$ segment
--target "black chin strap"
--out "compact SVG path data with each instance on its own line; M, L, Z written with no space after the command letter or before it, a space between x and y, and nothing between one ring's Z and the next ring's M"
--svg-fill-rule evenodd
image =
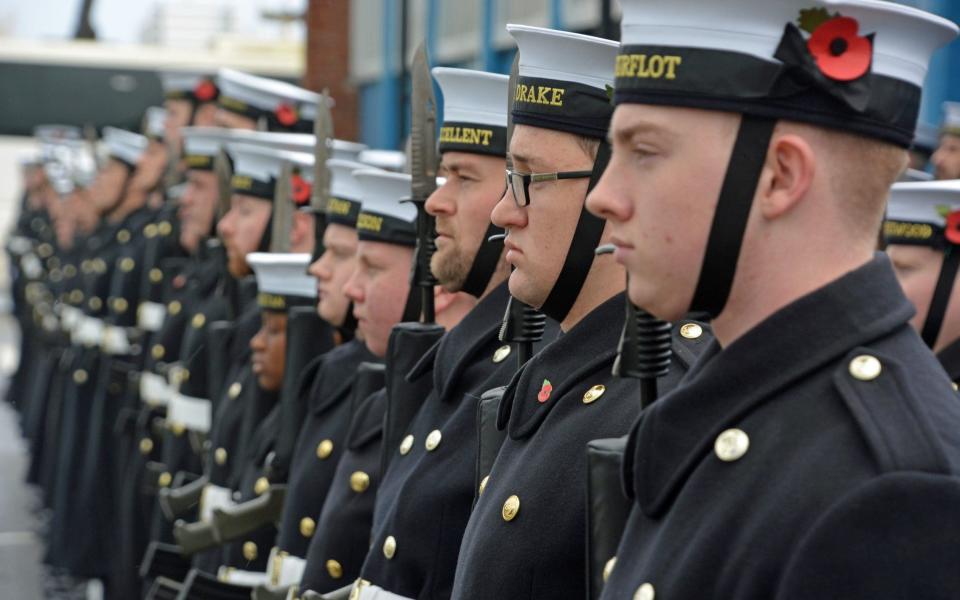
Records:
M479 298L487 288L499 262L503 249L502 240L498 239L491 241L490 238L497 235L501 230L490 222L486 231L463 284L461 290L475 297Z
M702 311L714 317L721 313L729 297L752 203L776 123L775 119L743 115L737 138L735 142L717 205L696 290L689 311Z
M256 252L269 252L270 250L272 238L272 233L273 215L271 210L271 214L267 222L258 247Z
M600 241L606 221L589 213L584 200L579 220L562 269L549 295L539 311L558 322L562 322L574 304L591 269L595 256L594 252ZM588 186L587 196L593 190L605 170L610 158L610 147L605 141L601 141Z
M953 289L955 280L960 266L960 248L952 244L948 244L944 250L944 259L928 310L925 322L922 329L921 337L928 347L933 348L940 332Z

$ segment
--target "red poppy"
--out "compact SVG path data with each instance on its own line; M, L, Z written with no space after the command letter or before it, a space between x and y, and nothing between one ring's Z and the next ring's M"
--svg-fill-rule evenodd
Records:
M201 102L207 102L213 100L217 94L217 89L214 83L208 79L204 79L198 84L194 90L194 95L197 100Z
M549 398L552 392L553 388L551 383L549 380L545 379L539 392L537 398L540 403L545 403Z
M305 205L309 202L312 191L312 185L304 179L298 174L294 174L291 179L291 195L293 202L299 206Z
M277 120L281 125L289 127L295 125L299 118L296 110L293 106L283 103L276 107L275 114Z
M945 238L951 243L960 245L960 210L951 212L947 217L945 228Z
M814 30L808 42L808 48L821 72L829 78L840 81L850 81L860 78L869 71L872 60L872 43L869 37L858 36L859 24L854 18L838 16L826 21Z

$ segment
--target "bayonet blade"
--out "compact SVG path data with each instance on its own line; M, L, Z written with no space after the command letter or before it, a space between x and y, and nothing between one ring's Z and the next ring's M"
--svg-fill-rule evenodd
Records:
M330 152L334 137L333 121L329 103L328 89L324 89L318 104L314 130L316 139L313 189L310 203L314 213L321 214L325 211L330 194L331 176L326 163L330 156Z
M413 59L412 69L411 124L411 151L412 201L423 204L436 188L437 157L436 150L436 130L437 124L436 105L425 40L419 46Z

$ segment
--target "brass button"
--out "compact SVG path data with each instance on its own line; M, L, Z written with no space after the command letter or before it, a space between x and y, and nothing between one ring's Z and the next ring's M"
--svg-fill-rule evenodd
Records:
M308 517L304 517L300 522L299 526L299 530L302 536L308 538L312 536L315 532L316 524L313 519Z
M479 487L478 495L482 495L487 485L490 478L489 474L481 480Z
M100 258L96 258L98 259L94 259L93 263L95 270L99 273L106 273L107 269L106 261Z
M182 305L180 301L174 300L168 304L168 312L172 315L177 315L182 309Z
M121 270L125 272L131 272L135 267L135 262L133 258L129 257L125 257L121 259L119 266Z
M185 427L182 423L178 422L172 422L170 425L170 429L174 436L179 437L183 436L185 432Z
M396 539L392 536L387 536L384 542L383 546L383 550L384 556L388 559L392 559L396 552L396 548L397 544Z
M362 471L355 471L350 478L350 487L354 492L361 493L368 489L370 482L370 478L368 474Z
M78 289L73 289L69 294L69 299L72 304L77 305L83 302L84 295L82 291Z
M76 384L85 384L88 380L88 374L86 370L82 369L76 369L73 374L73 379Z
M510 345L503 345L495 351L492 359L494 363L500 363L504 361L511 353L512 349Z
M140 440L139 445L139 449L142 455L146 455L150 454L153 449L154 445L152 439L148 437L145 437Z
M81 266L80 265L81 272L85 274L89 274L93 270L92 263L89 259L87 259L80 262Z
M242 553L244 558L248 561L252 561L256 560L258 553L258 549L256 544L252 541L248 541L243 544L242 549Z
M239 382L233 382L228 389L228 397L231 399L236 399L240 394L242 390L242 384Z
M147 239L151 239L156 236L158 232L156 224L150 223L145 226L143 230L144 235Z
M171 235L172 231L172 224L168 221L162 221L158 226L158 233L163 236Z
M99 297L93 296L88 301L88 305L90 309L96 311L102 309L102 301Z
M438 430L432 430L428 435L425 441L425 447L427 451L432 451L436 449L439 445L442 439L442 433Z
M219 447L214 451L214 458L217 465L221 466L225 465L228 459L228 453L225 448Z
M736 461L745 455L749 448L749 438L745 432L736 428L724 431L716 438L714 451L720 460L727 462Z
M116 313L121 314L125 313L129 307L128 301L124 297L114 298L112 305L113 308Z
M960 391L960 385L959 387L957 383L952 383L952 388L953 386L954 391Z
M163 276L162 271L158 268L152 268L149 272L149 279L151 283L158 283L162 282Z
M254 491L257 495L261 495L265 493L269 488L269 480L265 477L261 477L256 480L254 487Z
M703 331L702 327L698 324L694 323L687 323L680 327L680 332L681 336L687 339L696 339L702 336Z
M151 349L151 354L154 359L159 360L163 358L165 354L165 349L163 345L159 344L155 344Z
M191 323L193 328L198 329L202 328L206 321L204 313L198 313L194 315Z
M856 379L863 381L870 381L876 379L880 374L882 370L882 366L879 360L875 357L871 355L860 355L851 360L849 367L850 374Z
M504 503L502 509L502 517L505 521L509 522L515 519L520 509L520 501L517 495L511 495Z
M117 241L119 241L122 245L130 241L131 237L130 231L126 229L122 229L117 232L116 237Z
M604 582L607 582L609 578L612 573L616 563L616 557L614 556L607 561L604 566L602 576Z
M415 440L414 436L411 434L407 434L403 439L399 447L400 454L405 456L410 452L414 444Z
M591 404L602 396L605 392L605 385L599 384L590 388L583 396L582 400L584 404Z
M340 579L343 575L343 569L341 564L337 560L330 560L326 561L326 568L328 573L332 579Z
M637 590L633 598L635 600L654 600L655 596L655 590L652 584L648 583L643 583Z
M71 278L77 276L77 270L75 266L71 264L67 264L63 269L63 273L65 277Z
M164 472L159 475L158 480L158 486L165 488L170 486L172 482L172 475L168 472Z
M333 451L334 445L332 441L328 439L323 439L318 445L316 451L317 458L321 460L324 460L330 457Z

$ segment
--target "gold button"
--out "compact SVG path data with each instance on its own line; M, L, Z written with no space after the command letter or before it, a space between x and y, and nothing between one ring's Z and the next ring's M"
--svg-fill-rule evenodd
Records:
M370 478L368 474L362 471L355 471L350 478L350 487L354 492L361 493L368 489L370 482Z
M151 349L151 354L154 359L159 360L163 358L165 354L165 349L163 345L159 344L155 344Z
M332 579L340 579L343 575L343 569L341 564L337 560L330 560L326 561L326 568L328 573Z
M495 351L492 359L494 363L500 363L506 359L510 354L512 349L510 345L503 345Z
M100 258L96 258L93 262L95 268L97 272L101 273L106 273L107 269L106 261Z
M487 475L480 482L478 495L482 495L488 483L490 477L491 476Z
M308 538L312 536L315 532L316 524L313 519L308 517L304 517L300 522L299 526L299 530L302 536Z
M604 582L607 582L609 578L612 573L616 563L616 557L614 556L607 561L603 569L602 577Z
M227 450L219 446L214 453L214 458L217 465L221 466L225 465L228 459L228 455Z
M78 289L73 289L69 294L69 299L72 304L79 305L83 300L84 296L82 291Z
M328 439L323 439L318 445L316 451L317 456L320 460L324 460L330 457L333 451L334 445L332 441Z
M100 310L102 307L102 300L98 297L91 297L88 301L88 305L91 310Z
M123 257L120 262L120 269L125 272L131 272L135 267L135 262L133 258L129 257Z
M159 475L158 480L158 486L165 488L170 486L172 482L172 475L168 472L164 472Z
M149 455L155 445L150 437L145 437L140 440L139 445L139 449L142 455Z
M116 238L120 243L124 244L130 241L131 236L130 232L126 229L122 229L117 232Z
M71 278L77 276L77 270L75 266L71 264L67 264L63 269L63 273L65 277Z
M240 394L242 390L242 384L239 382L233 382L228 389L228 397L231 399L236 399Z
M254 491L257 495L261 495L265 493L269 488L269 480L265 477L261 477L256 480L254 487Z
M170 429L174 436L178 437L182 437L185 432L185 427L182 423L178 422L171 422L170 425Z
M204 313L198 313L194 315L191 323L193 328L198 329L203 327L206 321Z
M716 438L714 451L720 460L727 462L736 461L745 455L749 447L749 438L745 432L736 428L724 431Z
M853 358L849 365L849 372L855 378L861 381L870 381L876 379L880 374L882 370L882 366L879 360L875 357L871 355L861 355Z
M125 313L129 307L128 302L124 297L114 298L112 305L113 308L116 313L121 314Z
M158 233L163 236L166 236L172 233L172 224L168 221L162 221L158 226Z
M172 300L168 305L168 312L172 315L176 315L180 312L182 308L182 304L176 300Z
M73 379L76 384L84 384L88 379L88 373L83 369L76 369L73 374Z
M960 385L959 387L957 383L952 383L952 388L953 386L954 391L956 391L960 390Z
M655 590L652 584L648 583L643 583L637 590L634 596L634 600L654 600L655 596Z
M158 232L156 224L150 223L145 226L143 231L144 235L147 239L151 239L156 236Z
M151 283L158 283L162 282L163 276L162 271L158 268L152 268L149 272L149 279Z
M411 434L407 434L403 439L400 445L399 450L401 455L407 455L411 450L414 444L415 440L414 436Z
M81 272L85 274L89 274L92 270L92 264L90 260L82 260L81 263Z
M504 502L502 509L502 517L505 521L509 522L515 519L520 509L520 501L517 495L512 495Z
M258 549L256 544L252 541L248 541L243 544L242 549L242 553L244 558L248 561L252 561L256 560L258 553Z
M392 559L396 552L396 548L397 544L396 539L392 536L387 536L384 542L383 546L383 550L384 556L388 559Z
M438 430L432 430L428 435L425 441L425 447L427 451L432 451L436 449L439 445L442 439L442 433Z
M605 385L599 384L590 388L584 395L582 400L584 404L591 404L602 396L605 392Z
M687 323L680 327L680 332L681 336L687 339L697 339L702 335L703 331L702 327L698 324L694 323Z

